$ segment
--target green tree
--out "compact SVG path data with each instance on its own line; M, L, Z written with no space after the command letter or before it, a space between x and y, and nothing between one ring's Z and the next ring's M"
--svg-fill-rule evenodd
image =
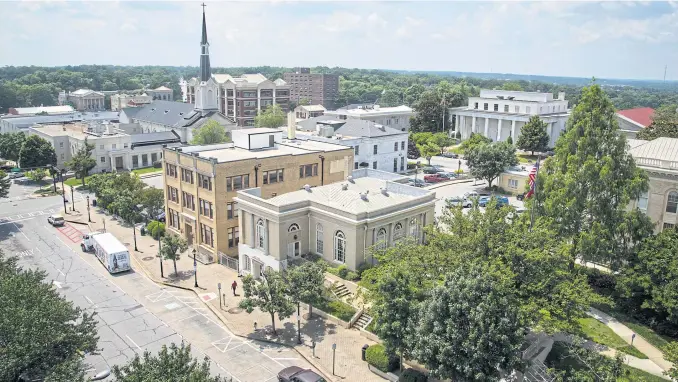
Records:
M648 127L641 129L637 132L636 137L638 139L649 140L653 140L660 137L678 138L678 105L674 104L669 105L665 105L656 110L652 118L652 123Z
M164 210L164 190L153 187L147 187L142 189L140 193L140 200L143 207L150 218L151 219L156 219Z
M156 357L146 350L142 359L137 353L133 360L122 366L115 365L111 371L117 382L165 381L188 382L225 382L225 380L219 376L215 377L211 376L210 367L210 359L206 356L200 364L197 359L193 358L191 354L191 344L186 345L182 342L180 347L173 343L168 347L164 344Z
M466 140L462 142L460 148L465 155L469 150L475 147L480 145L493 142L490 139L485 137L481 134L477 133L471 133L470 137Z
M514 291L514 286L502 276L502 270L474 264L462 267L447 276L444 284L431 291L430 297L423 302L419 311L419 319L412 334L413 355L417 360L423 363L435 378L442 379L488 381L499 380L501 370L509 372L515 369L521 369L521 359L520 348L527 332Z
M287 270L286 275L286 279L289 286L288 293L293 303L297 304L297 314L300 315L300 303L303 302L309 304L309 318L312 318L312 306L321 302L324 298L325 287L324 286L324 276L325 268L321 263L309 262L305 262L300 266L292 267Z
M23 144L26 139L26 135L22 132L16 133L0 134L0 156L4 159L13 161L18 162L19 156L20 151Z
M45 169L40 168L30 171L25 175L32 180L37 183L41 182L47 175L47 170Z
M217 121L209 120L201 127L195 132L191 141L191 145L208 145L221 143L228 142L228 137L224 126L220 125Z
M615 269L629 257L634 247L653 228L648 218L642 214L627 209L630 201L637 199L640 194L648 189L648 178L646 173L635 165L634 159L627 151L626 138L619 133L614 108L609 99L597 84L584 89L581 99L572 112L566 132L557 141L554 156L546 160L537 180L537 197L528 201L528 208L536 208L535 215L552 223L556 232L560 238L571 243L570 250L572 267L577 258L587 261L603 262Z
M664 351L664 355L665 359L674 365L674 366L667 371L665 371L665 375L667 375L673 381L678 381L678 342L674 341L665 346Z
M165 235L165 224L161 222L155 220L151 220L147 226L147 229L149 233L153 238L157 240L160 236L161 237Z
M22 168L29 168L49 166L56 166L57 160L54 149L50 143L44 139L36 135L28 136L21 147L19 154L19 163Z
M160 250L163 259L168 260L172 260L175 272L175 276L178 276L176 261L180 259L181 254L188 249L188 245L185 239L177 235L173 235L165 235L162 239L162 246Z
M267 107L267 108L259 112L259 113L255 118L255 123L256 127L278 128L286 124L287 117L284 111L280 107L280 106L276 104Z
M310 100L307 98L301 98L297 106L305 106L310 105Z
M446 133L436 133L434 134L433 134L430 140L432 142L441 149L440 154L441 152L441 155L445 148L449 147L455 143L453 138L452 138Z
M524 91L523 87L519 84L521 83L513 82L507 82L502 85L502 90L515 91Z
M442 99L438 93L434 90L428 90L421 94L417 102L413 105L416 112L416 115L411 118L410 123L411 130L414 132L440 132L442 129L442 122L445 117L446 119L446 126L449 126L449 112L443 105Z
M520 134L517 140L516 145L519 149L531 152L533 156L535 151L542 152L546 151L548 147L549 139L546 128L548 126L536 115L530 117L529 121L521 128Z
M36 379L48 381L84 381L83 352L92 352L96 350L98 339L94 313L87 313L63 298L54 286L46 281L45 271L25 270L18 266L16 257L6 258L0 252L0 322L0 380L9 382Z
M243 280L244 299L239 304L240 308L245 309L248 313L252 313L255 308L259 308L262 312L269 313L272 321L272 332L276 336L275 317L276 312L280 320L290 317L293 313L295 308L294 304L287 295L288 287L281 275L277 272L265 269L262 282L257 282L251 275L247 275Z
M0 170L0 198L4 198L8 195L11 185L10 181L5 172Z
M609 358L598 353L597 351L583 347L583 341L579 340L575 340L572 344L561 342L554 342L552 352L556 354L557 370L551 370L555 375L557 382L613 382L630 379L624 378L624 357L619 351L614 358Z
M379 99L379 105L386 107L391 107L398 106L403 104L402 97L402 92L396 89L386 89Z
M430 166L431 158L434 156L441 153L441 148L433 142L429 141L424 144L417 145L417 148L421 155L427 160Z
M492 182L507 168L518 164L514 146L505 142L500 142L496 143L479 145L467 151L465 157L471 174L476 178L483 179L488 182L488 187L492 187Z
M79 147L77 152L72 156L71 160L65 163L66 167L70 170L75 172L77 178L81 178L83 187L85 184L85 180L90 170L96 166L96 159L91 155L95 147L93 144L89 144L86 137L83 145Z

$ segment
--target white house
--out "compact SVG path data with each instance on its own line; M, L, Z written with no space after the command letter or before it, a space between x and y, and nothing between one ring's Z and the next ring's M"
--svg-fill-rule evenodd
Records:
M354 151L354 169L367 168L390 172L400 173L406 170L408 140L408 133L391 127L375 123L371 121L355 119L338 120L331 116L321 116L297 122L297 138L333 143L352 147Z
M393 107L381 107L380 105L366 104L358 104L354 105L349 105L333 111L326 111L323 115L333 117L338 120L355 119L366 120L399 130L409 132L410 124L410 117L414 115L414 111L409 107L404 105Z
M509 136L515 142L522 128L532 116L537 115L547 124L547 131L550 138L549 147L553 147L557 139L564 131L570 113L564 92L559 93L558 98L554 98L552 93L528 92L496 90L490 90L482 89L479 97L469 97L468 106L454 108L450 108L450 114L455 123L456 131L460 132L462 139L466 139L473 133L478 133L495 141L505 141Z

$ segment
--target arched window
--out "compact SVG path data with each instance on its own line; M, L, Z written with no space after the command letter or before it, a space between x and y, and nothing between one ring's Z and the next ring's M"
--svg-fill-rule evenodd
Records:
M334 238L334 260L340 262L345 263L346 246L346 242L345 235L340 231L336 231Z
M678 192L675 191L671 191L668 195L668 197L666 207L666 212L672 213L676 213L678 209Z
M394 241L396 241L402 239L404 235L404 231L403 226L400 222L395 225L393 237L394 235Z
M264 248L265 234L264 224L263 220L259 219L257 223L256 230L256 246L260 248Z
M382 250L386 248L387 244L386 229L384 228L380 228L377 234L377 240L376 247L378 250Z
M243 270L248 271L252 270L251 269L251 265L249 256L245 255L243 255L243 262L244 264L242 266Z
M289 226L288 231L289 232L294 232L299 230L299 226L295 223L293 223L293 224Z
M319 222L316 226L316 253L321 254L322 256L324 249L324 238L323 227Z

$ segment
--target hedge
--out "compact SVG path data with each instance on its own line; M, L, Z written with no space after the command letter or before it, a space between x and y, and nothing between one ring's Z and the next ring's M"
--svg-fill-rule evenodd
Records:
M398 382L426 382L428 379L426 375L419 371L414 369L406 369L400 376L398 380Z
M368 346L365 354L366 360L369 364L383 372L389 372L394 370L392 363L393 362L389 362L389 358L386 353L384 345L379 344Z

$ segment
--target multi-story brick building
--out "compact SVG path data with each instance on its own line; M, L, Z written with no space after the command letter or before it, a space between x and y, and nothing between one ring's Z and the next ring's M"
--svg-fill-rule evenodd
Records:
M233 143L204 146L194 146L165 150L163 157L165 200L168 231L182 236L197 250L198 260L207 263L219 260L222 264L233 264L238 253L239 231L237 208L233 199L238 190L260 187L262 195L267 198L298 190L307 185L313 187L344 180L351 174L353 161L353 150L348 147L327 143L283 138L283 131L274 129L254 128L233 131Z
M286 83L290 86L291 95L291 99L298 103L303 99L307 99L311 105L319 104L330 110L335 109L339 90L339 76L335 74L310 73L310 68L295 68L294 72L284 73L283 78Z

